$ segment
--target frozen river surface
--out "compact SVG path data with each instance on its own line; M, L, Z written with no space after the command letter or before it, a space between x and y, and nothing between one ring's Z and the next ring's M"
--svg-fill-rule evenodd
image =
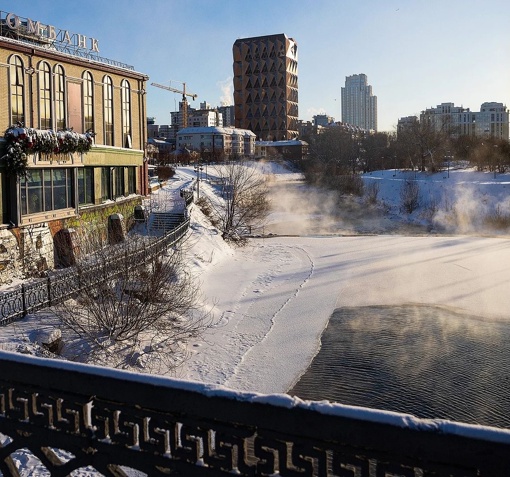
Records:
M488 321L439 307L406 305L408 306L376 306L340 308L335 311L322 337L322 348L307 371L290 393L305 399L334 401L348 404L408 413L425 418L441 418L469 423L510 428L510 381L508 373L510 366L510 327L508 323Z

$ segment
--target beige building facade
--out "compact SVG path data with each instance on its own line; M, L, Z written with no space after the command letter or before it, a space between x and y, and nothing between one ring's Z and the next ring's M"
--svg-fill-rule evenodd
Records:
M0 130L6 134L0 138L0 283L2 270L9 267L11 259L28 247L25 239L29 236L43 236L48 243L56 231L66 227L66 219L78 224L81 216L147 195L148 189L147 168L143 157L147 134L145 90L148 77L130 66L99 57L99 41L8 12L1 11L0 16ZM14 236L17 252L1 244L12 242ZM10 259L2 259L1 252L8 248Z

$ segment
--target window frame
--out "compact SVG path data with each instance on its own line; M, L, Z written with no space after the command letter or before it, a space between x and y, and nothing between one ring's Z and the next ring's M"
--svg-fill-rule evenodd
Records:
M131 106L131 88L129 82L124 78L121 83L121 107L122 115L123 147L128 148L132 148L132 129Z
M52 108L53 104L52 83L52 71L50 65L45 61L40 61L38 69L38 90L39 112L39 128L45 130L53 129L53 119Z
M83 125L84 131L95 131L94 103L94 80L91 71L84 71L82 75L82 96L83 118Z
M62 130L67 127L66 104L66 92L65 81L66 83L65 71L62 65L56 64L54 68L53 76L54 90L55 124L57 130Z
M18 55L12 55L9 59L9 106L10 124L25 123L25 74L23 59Z
M113 146L114 144L114 112L113 83L112 79L109 75L105 75L103 79L103 129L104 145Z

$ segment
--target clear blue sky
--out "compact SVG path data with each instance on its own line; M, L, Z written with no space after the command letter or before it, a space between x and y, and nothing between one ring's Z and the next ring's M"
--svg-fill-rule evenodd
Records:
M449 101L477 112L484 101L498 101L510 106L510 2L506 0L311 0L89 0L82 2L55 0L33 0L22 2L8 0L0 2L0 10L98 39L101 56L130 64L150 77L150 81L180 87L184 80L188 91L198 94L198 98L190 104L197 108L202 100L215 106L226 100L232 102L232 45L237 38L284 33L298 42L299 119L310 120L314 114L325 113L340 121L340 97L346 76L365 72L378 100L378 129L392 131L400 117L417 114L426 108ZM167 124L181 96L148 85L147 103L149 116L155 116L158 124Z

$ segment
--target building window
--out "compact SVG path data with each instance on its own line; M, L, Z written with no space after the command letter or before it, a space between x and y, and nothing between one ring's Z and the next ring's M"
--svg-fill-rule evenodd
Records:
M29 176L20 179L21 189L21 210L23 215L47 211L63 209L73 207L72 169L59 168L57 169L32 169Z
M112 198L111 193L111 174L110 167L103 167L101 170L101 200L104 201L108 200Z
M39 96L40 128L43 129L52 129L52 116L51 109L52 104L51 71L50 66L45 62L41 62L39 66Z
M128 148L132 148L131 125L131 95L130 86L127 80L123 80L121 83L121 96L122 118L123 140L124 147Z
M64 130L67 126L66 122L65 109L65 76L63 67L60 65L56 65L54 69L54 83L55 105L55 112L56 126L57 130Z
M104 126L104 144L110 146L114 144L113 126L113 85L112 80L109 76L105 76L103 82L103 104Z
M25 119L24 108L24 70L22 61L19 56L14 55L10 59L9 63L10 67L10 96L11 118L11 124L24 123Z
M85 72L83 75L83 100L84 122L84 131L94 131L94 125L93 102L93 87L94 85L92 76L90 72Z
M113 170L114 177L113 186L113 198L122 197L124 194L124 167L114 167Z
M136 192L136 168L134 167L129 167L128 170L128 194L135 194Z
M85 168L81 168L77 170L78 176L78 196L80 205L89 204L94 204L94 169L89 167Z

